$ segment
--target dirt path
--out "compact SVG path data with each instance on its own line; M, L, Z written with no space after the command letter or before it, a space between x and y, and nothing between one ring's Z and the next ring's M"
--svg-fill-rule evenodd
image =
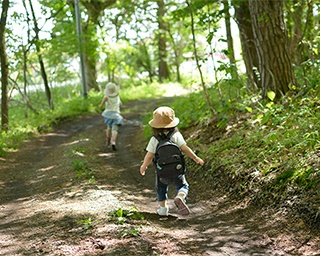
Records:
M202 196L196 186L191 186L188 204L193 214L183 218L175 214L175 208L171 199L170 205L172 215L166 218L161 218L155 214L156 200L154 189L154 173L150 169L145 177L140 176L139 167L144 155L145 141L142 140L142 129L141 114L162 103L158 101L138 101L125 106L123 113L126 120L120 130L118 151L114 152L105 146L105 128L100 115L84 117L74 121L61 124L51 132L26 142L20 150L9 154L7 159L0 159L0 255L224 255L320 255L319 240L312 235L292 230L283 222L279 223L275 216L266 217L260 212L251 212L240 205L235 206L224 195L220 195L209 187ZM131 207L137 207L139 214L137 219L110 218L109 213L118 209L129 210L132 214ZM172 200L173 188L169 189Z

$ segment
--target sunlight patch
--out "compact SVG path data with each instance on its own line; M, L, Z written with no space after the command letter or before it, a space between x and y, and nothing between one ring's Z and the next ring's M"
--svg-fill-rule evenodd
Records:
M97 156L104 157L110 157L114 155L114 153L100 153L96 155L99 155Z
M50 136L56 136L67 137L68 135L64 133L47 133L43 135L43 137Z
M61 144L64 146L72 145L77 144L82 142L86 142L90 140L87 138L85 139L81 139L73 141L69 143L67 143Z
M46 210L50 210L68 212L86 213L95 214L107 211L109 211L115 207L119 207L121 205L119 199L114 195L115 193L111 191L107 190L89 190L87 191L78 191L70 192L61 197L54 200L40 202L39 204L41 209Z
M38 169L37 171L47 171L52 169L56 166L55 165L51 165L53 166L50 166L43 168Z

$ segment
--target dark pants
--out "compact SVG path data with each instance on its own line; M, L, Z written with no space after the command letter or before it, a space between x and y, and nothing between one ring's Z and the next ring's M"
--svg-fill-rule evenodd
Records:
M173 185L175 186L177 193L182 192L187 196L189 188L189 185L186 179L185 175L182 174L175 178L159 178L157 174L156 177L156 184L157 200L159 201L163 201L169 198L167 194L168 192L168 185L172 184Z

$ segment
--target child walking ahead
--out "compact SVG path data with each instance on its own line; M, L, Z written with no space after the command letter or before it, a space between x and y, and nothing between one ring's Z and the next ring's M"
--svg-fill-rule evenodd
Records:
M102 114L102 115L104 119L104 123L107 124L106 137L106 143L108 147L111 144L113 150L116 150L116 141L117 139L119 126L121 126L123 122L123 118L120 114L120 109L121 101L118 93L119 91L119 86L111 82L109 82L106 86L106 88L104 92L104 96L99 106L100 109L105 103L106 107Z
M146 148L147 152L144 158L144 160L140 168L140 172L143 177L149 165L154 159L157 147L159 142L157 138L163 137L171 134L170 140L176 144L180 148L183 153L202 166L204 165L204 161L195 154L187 145L182 135L178 130L177 127L179 120L175 115L174 110L169 107L164 106L156 109L153 113L153 118L148 124L153 128L154 136L150 140ZM188 194L189 186L184 173L172 178L165 178L159 177L159 172L157 172L156 179L156 186L157 198L159 205L157 209L157 213L162 216L167 216L169 211L167 203L168 197L167 193L168 191L168 185L172 184L175 186L177 193L174 202L178 209L178 213L182 215L187 215L191 212L186 204L186 198Z

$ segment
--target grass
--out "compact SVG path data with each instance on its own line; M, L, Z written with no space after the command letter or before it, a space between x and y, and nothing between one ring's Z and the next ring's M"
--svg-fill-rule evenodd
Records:
M250 99L246 100L247 107L242 107L238 104L233 105L233 109L228 107L210 119L205 109L190 100L190 106L186 106L183 98L174 103L178 113L181 111L182 124L198 124L193 130L198 129L200 135L194 142L192 138L188 143L193 147L200 148L209 168L202 174L197 171L197 175L202 175L203 182L209 181L208 186L213 188L218 184L213 180L206 177L215 176L228 177L223 186L233 196L242 200L247 197L253 203L266 206L273 204L282 205L288 200L287 196L293 196L301 201L295 204L295 210L299 215L301 211L308 212L305 220L313 225L320 201L319 179L320 175L320 163L319 159L320 139L319 133L320 127L320 111L319 96L317 92L311 90L302 96L288 97L283 98L283 102L270 104L261 100L257 101ZM310 205L310 209L304 209L306 201ZM192 111L197 110L198 118ZM216 139L210 141L211 137ZM189 130L185 125L184 129Z

